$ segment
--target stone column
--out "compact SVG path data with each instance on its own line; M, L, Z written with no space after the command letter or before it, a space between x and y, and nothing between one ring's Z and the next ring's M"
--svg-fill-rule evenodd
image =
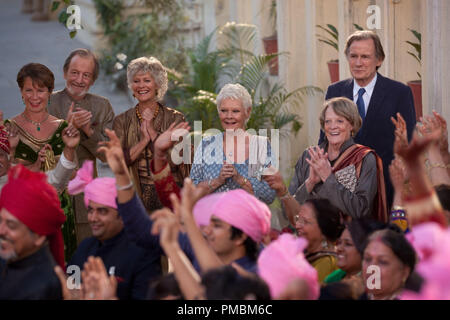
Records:
M450 2L446 0L423 1L423 13L422 56L423 114L430 114L433 109L442 114L446 119L450 124L450 91L448 88L450 81L450 31L450 23L448 19L450 15Z
M351 33L351 23L352 19L351 4L349 0L338 0L338 24L337 28L339 31L339 70L340 80L346 79L351 77L347 60L346 56L344 51L345 49L346 40Z

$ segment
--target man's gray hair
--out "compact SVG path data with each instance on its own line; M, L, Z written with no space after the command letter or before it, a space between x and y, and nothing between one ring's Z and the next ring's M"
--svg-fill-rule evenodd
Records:
M246 88L239 84L230 84L225 85L220 91L216 99L216 102L218 111L223 100L228 99L233 99L241 101L245 111L247 114L249 109L252 105L252 101L251 97Z
M153 57L141 57L133 60L128 64L127 71L127 78L128 86L131 90L131 86L133 79L137 73L150 73L156 84L157 88L157 100L160 101L162 100L168 88L168 81L167 72L165 68L157 58Z

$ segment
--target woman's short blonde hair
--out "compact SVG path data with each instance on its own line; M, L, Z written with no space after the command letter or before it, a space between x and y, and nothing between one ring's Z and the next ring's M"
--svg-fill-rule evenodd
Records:
M131 86L133 79L137 73L150 73L156 84L157 88L157 100L160 101L162 100L168 88L168 79L167 72L165 68L157 58L153 57L141 57L133 60L128 64L127 71L127 78L128 86L131 90Z
M324 132L325 114L328 108L331 107L335 113L339 116L344 117L348 121L349 121L352 126L352 136L355 136L361 127L362 123L362 120L359 114L358 109L355 103L349 99L345 97L340 97L336 98L333 98L325 101L322 111L319 118L321 128Z

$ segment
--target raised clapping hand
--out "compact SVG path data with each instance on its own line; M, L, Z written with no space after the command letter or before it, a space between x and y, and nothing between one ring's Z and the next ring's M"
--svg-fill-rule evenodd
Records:
M100 148L99 146L98 152L104 153L107 161L110 168L116 176L121 175L127 173L127 167L125 163L123 151L121 146L120 141L117 136L113 130L105 129L105 133L106 133L110 140L108 141L103 141L99 142Z
M81 275L83 286L82 285L83 296L85 300L117 300L116 292L117 290L117 280L115 275L108 275L105 267L103 262L101 258L97 257L90 256L87 261L84 265Z
M5 126L6 129L8 133L8 140L10 145L10 149L11 151L15 150L18 144L19 144L20 138L18 132L18 128L15 126L11 125L11 123L7 123Z
M286 194L287 190L287 188L284 183L283 179L279 171L274 169L272 166L268 168L273 168L271 174L266 174L262 176L263 180L267 182L270 187L276 191L278 196L280 197Z
M424 137L419 137L415 131L413 137L409 145L403 141L401 141L401 137L397 135L396 136L394 144L394 152L399 155L402 159L405 165L410 169L413 167L422 166L421 159L426 149L434 142L440 137L439 132L436 131Z
M399 137L399 142L403 145L408 145L407 129L405 120L403 118L400 113L396 114L397 119L391 116L391 120L395 127L395 132L394 130L395 137Z
M177 244L178 242L178 236L180 228L179 222L176 216L168 208L164 208L154 212L151 216L153 223L151 231L151 234L156 235L160 234L160 243L163 248L165 248L170 245Z
M92 114L91 112L81 108L76 108L74 112L73 110L74 106L74 102L73 101L69 108L69 110L67 116L67 122L72 123L76 127L74 128L80 129L88 135L90 135L91 131L91 124Z
M441 136L439 141L440 141L439 145L441 152L445 159L448 155L449 144L448 141L448 134L447 123L445 119L438 113L436 111L432 111L434 116L437 120L438 121L441 128Z
M117 290L117 280L114 275L108 275L105 267L101 258L90 256L84 266L81 275L82 283L79 288L69 289L67 285L68 278L60 266L55 266L54 270L61 284L63 296L63 300L117 300L116 292Z
M60 266L55 266L54 268L54 272L55 272L60 282L62 290L63 298L65 300L82 300L83 296L83 293L81 289L81 286L78 288L69 289L67 283L68 279L65 273Z
M197 201L208 193L208 190L209 189L195 186L190 178L185 178L184 181L183 187L181 191L181 202L175 194L171 194L170 198L174 212L181 222L188 218L192 216L193 209Z
M190 127L187 122L181 122L177 124L176 123L172 123L167 130L166 130L158 137L154 143L154 147L155 153L165 154L166 151L173 147L177 140L172 140L172 137L180 137L185 135L189 133Z
M64 143L65 146L69 148L76 148L80 141L80 134L79 132L72 123L69 123L69 126L64 129L62 133L62 139Z
M321 179L324 183L332 172L332 168L328 159L328 154L324 152L324 150L316 146L308 148L308 152L311 159L305 159L310 166L310 170L309 177L311 184L316 185L314 184L318 183Z
M422 125L418 127L419 132L424 136L428 136L432 134L438 135L439 137L438 139L434 140L433 145L441 150L448 152L448 138L447 125L445 120L437 112L433 111L433 116L427 116L420 118Z

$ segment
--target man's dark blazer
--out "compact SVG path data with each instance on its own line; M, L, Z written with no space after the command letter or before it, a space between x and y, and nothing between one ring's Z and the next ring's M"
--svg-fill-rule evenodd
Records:
M387 200L389 205L392 205L393 192L393 188L389 178L389 174L388 167L394 157L393 152L393 146L395 138L394 133L395 127L391 121L391 117L396 117L397 112L400 113L405 120L407 126L408 140L410 140L416 123L416 118L412 93L409 87L401 83L382 76L378 72L376 83L372 94L363 125L358 134L355 138L355 142L369 147L375 150L381 158L383 162L383 168L386 186ZM336 97L346 97L353 101L353 86L354 80L352 78L332 84L327 88L326 99L330 99ZM321 130L319 144L323 141L324 135Z

